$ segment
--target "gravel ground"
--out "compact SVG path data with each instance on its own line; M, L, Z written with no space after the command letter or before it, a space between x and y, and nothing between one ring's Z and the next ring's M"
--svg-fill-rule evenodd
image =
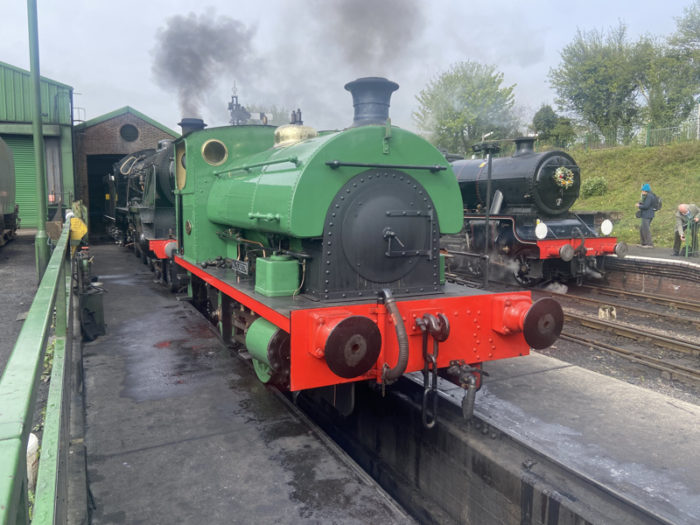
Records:
M24 316L29 310L37 289L34 242L35 230L19 230L17 238L0 248L0 281L2 288L0 304L0 364L0 371L3 370L22 327Z

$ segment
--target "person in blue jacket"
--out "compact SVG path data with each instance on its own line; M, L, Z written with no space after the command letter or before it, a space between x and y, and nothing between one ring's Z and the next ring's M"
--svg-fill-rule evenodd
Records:
M650 225L655 215L656 197L648 183L644 183L641 188L641 197L640 202L636 203L637 209L638 207L637 217L641 218L640 234L641 242L640 246L649 248L653 247L652 237L651 236Z

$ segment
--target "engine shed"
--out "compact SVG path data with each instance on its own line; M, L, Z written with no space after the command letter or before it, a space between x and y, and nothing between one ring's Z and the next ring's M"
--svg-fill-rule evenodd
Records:
M162 140L171 140L181 135L131 107L127 106L79 124L74 127L76 170L76 180L79 189L77 195L88 206L91 236L99 237L103 232L103 217L105 210L105 185L103 179L112 169L112 165L121 158L131 153L148 148L153 148Z

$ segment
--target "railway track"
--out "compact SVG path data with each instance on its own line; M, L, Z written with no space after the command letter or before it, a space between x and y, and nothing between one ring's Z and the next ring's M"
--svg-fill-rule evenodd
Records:
M568 307L564 307L565 319L569 328L562 332L561 339L619 356L636 363L642 364L659 372L668 379L681 381L686 384L697 387L700 383L700 368L696 359L700 354L700 344L696 341L656 331L659 324L698 328L700 324L700 318L677 315L679 304L687 311L694 311L694 302L658 296L651 297L657 303L673 310L669 312L661 311L618 302L612 303L606 299L538 291L535 295L546 295L555 297L564 302L595 307L595 311L613 308L642 316L642 319L630 324L614 320L600 319ZM634 349L618 344L613 344L611 336L618 336L640 343ZM571 322L586 329L586 334L574 333ZM662 352L663 357L651 355L655 347L673 352ZM646 295L630 293L631 298L640 295L646 299Z
M683 363L678 363L676 358L666 355L662 358L649 355L649 349L644 350L630 349L601 340L599 336L586 333L585 335L575 334L570 330L564 330L560 337L565 340L603 351L610 354L621 356L631 361L642 364L665 374L668 379L680 380L687 384L696 386L700 385L700 368ZM574 321L579 325L593 329L595 334L599 334L601 330L643 343L648 343L692 357L700 356L700 345L695 343L663 335L634 326L626 326L565 311L565 320Z
M693 356L700 356L700 345L692 341L657 333L657 332L643 328L637 325L627 325L594 318L590 316L577 313L565 309L564 315L566 320L575 321L581 325L591 328L597 331L605 331L641 342L648 342L664 348Z
M532 289L534 299L544 296L554 297L561 302L565 315L564 330L561 335L561 340L619 358L657 372L662 379L680 382L692 392L697 392L700 386L700 338L676 336L675 334L700 334L700 303L691 299L636 292L596 285L583 285L575 289L586 294L562 293L546 290ZM476 285L460 274L446 274L450 281L470 286ZM604 360L598 364L593 364L590 368L607 374ZM587 359L579 353L571 362L581 364ZM634 377L639 376L639 369L632 367L627 373ZM601 312L609 314L610 320L597 318ZM557 358L558 351L550 352L540 352ZM627 342L616 340L623 337Z
M663 298L659 297L659 301L658 305L666 307L669 310L652 309L624 303L620 302L612 302L607 299L602 299L598 297L591 297L547 291L536 290L532 292L536 297L543 296L553 297L563 302L571 302L579 304L593 306L598 310L602 307L605 308L613 307L616 311L621 310L648 318L661 318L669 323L694 327L700 330L700 316L689 315L679 315L677 312L681 310L693 312L694 304L690 302L680 301L669 298ZM661 303L662 298L665 302Z
M689 312L700 313L700 302L686 299L682 299L666 296L651 294L647 292L642 293L629 291L616 288L610 288L593 285L583 285L578 288L592 293L615 297L626 297L675 309L689 311Z

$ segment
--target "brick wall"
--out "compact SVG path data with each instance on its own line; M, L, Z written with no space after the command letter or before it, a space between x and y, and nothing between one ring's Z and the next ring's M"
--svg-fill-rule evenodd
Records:
M172 136L135 115L130 113L126 113L100 123L75 131L74 142L76 182L76 194L89 206L88 185L87 160L88 155L126 155L142 149L155 148L159 140L167 139L172 140ZM138 138L133 141L126 141L120 134L120 129L126 124L132 124L138 131Z

